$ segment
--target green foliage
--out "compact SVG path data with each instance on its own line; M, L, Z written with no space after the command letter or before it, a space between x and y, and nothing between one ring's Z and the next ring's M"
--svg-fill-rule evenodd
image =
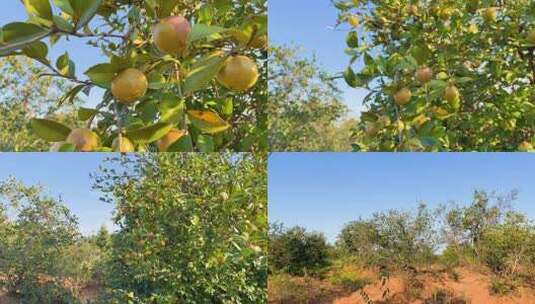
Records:
M192 144L171 146L172 151L198 151L209 152L223 150L248 151L267 151L267 119L265 107L267 103L267 52L265 42L267 38L267 5L265 0L253 1L240 0L164 1L160 0L136 1L25 0L23 3L29 18L28 22L15 22L0 27L0 56L23 56L39 62L46 71L43 76L61 78L74 85L55 99L62 109L69 106L81 94L89 95L91 90L98 89L105 91L102 98L93 109L83 108L76 123L57 121L66 125L47 123L32 123L35 134L49 142L64 142L68 137L57 130L74 129L77 124L83 124L100 136L100 145L94 151L111 151L113 139L142 131L145 136L129 138L137 151L156 150L155 142L166 135L161 126L171 126L184 132ZM103 62L96 62L79 79L75 63L67 51L57 58L52 58L48 51L60 40L72 37L85 38L88 46L98 48L108 58ZM238 54L249 57L258 67L259 78L254 87L244 92L232 90L216 75L227 63L227 59ZM184 16L191 25L191 29L184 42L184 51L174 54L165 54L155 44L157 39L152 26L170 16ZM112 84L120 72L133 67L145 75L149 90L132 104L125 104L113 93ZM218 120L203 120L204 124L200 128L197 120L191 118L190 111L199 111L206 115L218 116ZM46 150L40 146L23 146L24 150ZM29 117L19 117L20 123L28 124ZM164 41L171 43L177 39L162 37ZM57 117L42 117L56 122Z
M30 119L37 116L46 116L65 123L75 126L76 124L72 106L64 106L61 111L57 111L56 102L62 91L70 90L71 86L61 79L43 78L37 77L45 71L26 58L7 57L9 58L0 58L0 112L0 151L41 151L48 150L49 146L46 142L38 137L32 129L29 123ZM76 106L81 102L78 98L72 101Z
M535 255L535 228L523 215L514 213L509 213L503 223L490 228L485 231L478 246L479 253L483 261L495 272L499 274L506 275L515 276L524 268L532 266L531 261Z
M115 223L121 228L112 237L112 246L106 281L107 286L111 291L105 299L106 303L204 303L260 303L266 300L267 258L266 161L265 156L249 154L202 154L162 153L112 158L95 178L95 188L103 192L102 200L116 204Z
M69 303L74 297L72 291L65 288L61 284L62 280L66 275L63 262L64 252L68 247L73 246L78 238L77 220L60 201L42 195L40 187L23 185L15 180L11 179L0 183L0 199L3 221L0 225L0 231L2 235L0 239L0 271L8 279L2 283L9 293L18 294L26 303L55 303L59 298Z
M281 271L296 275L317 275L324 271L328 264L328 253L329 247L326 242L325 238L322 234L307 232L304 228L298 227L291 228L286 230L281 226L273 226L270 231L269 238L270 247L269 254L269 266L272 271Z
M535 103L535 67L531 64L535 57L535 49L530 34L535 27L535 2L526 0L512 1L475 0L425 1L402 0L395 1L365 0L361 1L335 0L335 5L340 11L337 29L348 31L346 55L350 56L350 64L343 76L350 87L368 88L369 94L364 101L368 108L367 112L362 113L362 122L355 132L355 150L377 151L531 151L535 142ZM433 73L428 82L415 79L416 71L426 67L430 67ZM411 91L408 102L395 93L403 89ZM360 26L356 27L347 25L350 16L360 19ZM380 124L379 131L370 133L366 132L369 125ZM385 117L396 124L381 124ZM492 10L496 11L495 19Z
M340 91L334 81L329 79L314 60L303 58L299 55L300 50L296 48L278 47L271 47L269 55L269 103L268 108L269 118L269 139L271 151L347 151L351 149L350 130L357 122L346 117L348 110L341 102Z
M510 294L516 290L519 286L519 282L509 279L511 278L493 277L491 280L489 288L492 295L493 294L501 295L501 296Z
M338 263L330 267L329 271L326 277L326 280L337 286L341 287L345 290L350 293L363 289L367 285L371 283L370 278L362 277L361 273L361 269L353 264L348 263L346 264Z
M398 268L413 267L422 263L428 263L432 258L439 241L435 229L435 215L422 203L415 214L396 210L391 210L387 212L374 214L370 220L359 220L346 224L338 236L338 245L350 255L354 255L371 264L388 265L392 265Z

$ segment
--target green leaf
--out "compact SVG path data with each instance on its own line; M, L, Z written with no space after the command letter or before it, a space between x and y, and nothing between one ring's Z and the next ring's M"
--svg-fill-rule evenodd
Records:
M73 32L74 30L74 26L67 20L60 16L53 16L53 20L58 29L65 32Z
M76 150L76 146L70 143L63 143L58 150L58 152L75 152Z
M85 73L91 80L94 83L102 87L107 88L111 88L111 83L116 73L114 66L108 63L99 64L92 67L88 69Z
M90 119L90 118L98 113L98 111L94 109L86 108L81 107L78 111L78 119L82 121L86 121Z
M19 22L15 22L5 25L2 29L2 34L3 42L0 46L0 56L2 56L12 52L16 50L24 48L28 45L40 40L47 36L51 33L48 29L45 29L37 25L28 23Z
M215 144L212 136L199 135L196 140L196 144L200 152L207 153L216 151L215 150Z
M126 132L126 136L134 142L140 144L145 144L150 143L156 141L160 139L164 136L173 128L173 124L165 123L157 123L150 126L137 129Z
M203 111L191 110L187 112L190 119L193 125L203 132L211 134L222 132L228 129L231 126L216 113L211 111Z
M193 146L192 137L188 134L183 136L178 140L171 145L167 150L169 152L190 152L194 151Z
M65 75L70 77L74 77L75 73L75 68L74 61L70 60L69 56L67 52L64 53L64 54L59 57L58 58L56 62L56 66L59 71L62 75Z
M346 38L346 42L349 48L357 48L358 46L358 35L356 31L350 31Z
M214 79L221 68L224 62L227 57L222 55L216 52L204 58L197 63L186 77L184 81L183 89L183 93L186 94L192 93L205 87L209 84L208 83Z
M203 24L197 24L192 27L192 28L190 33L188 37L188 43L192 43L197 41L203 39L207 38L215 34L220 33L227 31L225 28L216 26L211 26Z
M74 14L74 11L72 6L71 5L70 0L54 0L54 4L58 7L65 13L71 16L75 15Z
M23 48L22 51L26 56L36 59L40 61L47 61L46 56L47 58L48 52L48 47L45 42L38 41L36 42L31 44Z
M64 141L68 136L71 131L69 127L57 122L45 119L39 119L35 118L31 120L31 126L38 136L47 141L52 142Z
M52 21L52 17L53 15L51 6L49 0L23 0L24 5L29 16L32 17L37 17Z
M185 103L177 97L173 95L163 96L159 104L160 120L163 122L172 123L176 123L180 122L183 116L183 112L185 111Z
M76 24L75 29L78 30L82 28L88 24L92 18L96 15L97 11L101 4L103 0L94 0L90 1L86 0L70 0L74 12L74 16L76 20Z

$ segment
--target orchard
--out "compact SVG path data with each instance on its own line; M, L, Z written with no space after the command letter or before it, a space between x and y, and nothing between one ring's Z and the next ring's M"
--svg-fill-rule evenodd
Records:
M76 85L57 101L58 105L68 104L83 94L89 96L91 90L101 88L102 97L93 108L79 107L76 114L85 127L70 126L49 117L34 118L29 122L37 135L50 143L52 151L81 151L85 152L108 151L128 152L143 151L177 152L188 151L258 151L267 149L265 104L267 99L267 87L265 73L267 61L267 6L265 1L209 1L150 0L140 1L122 0L118 1L104 0L88 1L78 0L47 0L23 0L29 20L4 25L0 29L0 56L25 56L38 62L49 71L38 76L64 79ZM67 51L57 58L51 58L49 51L59 40L85 39L88 46L98 48L108 60L104 62L97 62L85 72L82 79L76 73L76 64Z
M372 0L334 1L339 13L337 28L348 31L346 53L350 58L350 64L343 76L350 87L367 89L369 93L364 100L366 111L362 113L360 123L355 132L354 150L362 151L533 151L535 143L535 2L526 0L510 1L471 0L428 1L406 0L376 1Z

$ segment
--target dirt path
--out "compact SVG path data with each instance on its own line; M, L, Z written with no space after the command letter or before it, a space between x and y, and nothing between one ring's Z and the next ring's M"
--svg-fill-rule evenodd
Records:
M524 287L520 288L514 295L500 297L491 295L489 290L490 278L483 274L465 269L458 269L459 279L457 282L444 274L438 276L422 275L419 278L423 285L421 294L421 298L430 298L436 290L445 290L457 297L464 299L471 304L535 304L535 291ZM390 289L391 303L396 303L403 304L407 303L414 304L421 304L425 302L421 299L409 301L406 296L405 285L403 281L400 277L392 277L388 282L386 286ZM379 281L373 284L366 286L364 290L375 304L383 303L383 289ZM333 304L366 304L359 292L357 292L347 297L340 298L334 301Z

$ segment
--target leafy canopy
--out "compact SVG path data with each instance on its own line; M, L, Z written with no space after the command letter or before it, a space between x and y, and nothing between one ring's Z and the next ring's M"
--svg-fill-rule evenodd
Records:
M334 1L339 10L338 27L348 30L346 54L350 57L350 64L343 76L350 87L367 88L370 92L364 101L370 109L361 115L362 121L357 129L355 150L371 151L531 151L535 142L535 21L535 5L533 1L450 0L446 1L420 0L365 0L359 1Z
M266 81L265 76L267 33L266 4L264 0L253 1L211 0L196 1L160 0L134 1L109 1L57 0L52 3L48 0L23 0L28 16L28 21L6 24L0 28L0 56L20 55L34 59L49 70L40 76L64 78L76 85L57 100L59 106L71 102L81 94L89 95L92 89L99 88L104 91L102 99L94 108L78 108L78 119L99 138L98 144L91 146L91 151L106 151L115 150L123 152L157 150L155 143L173 130L180 130L184 136L174 140L167 151L202 151L235 150L239 151L266 150L266 115L264 109L266 101ZM50 58L49 50L59 39L86 39L88 45L100 49L108 60L96 64L84 72L83 80L77 76L75 63L68 52L56 58ZM76 126L63 124L47 116L31 121L34 132L48 142L58 142L55 150L66 151L82 150L82 139L67 137ZM180 37L187 37L184 50L170 54L161 52L170 48L156 47L155 42L163 43L175 40L168 30L167 36L156 37L155 25L171 16L183 16L189 25L187 32L181 32ZM216 77L237 54L249 59L249 66L240 66L225 79ZM142 73L137 84L127 81L115 81L126 69L136 69ZM113 140L132 142L134 148L113 145ZM127 104L120 102L123 94L133 94L134 101ZM247 90L233 88L248 81ZM114 82L122 83L122 89L112 90ZM242 79L243 69L249 72L249 79ZM146 91L138 85L147 86Z

